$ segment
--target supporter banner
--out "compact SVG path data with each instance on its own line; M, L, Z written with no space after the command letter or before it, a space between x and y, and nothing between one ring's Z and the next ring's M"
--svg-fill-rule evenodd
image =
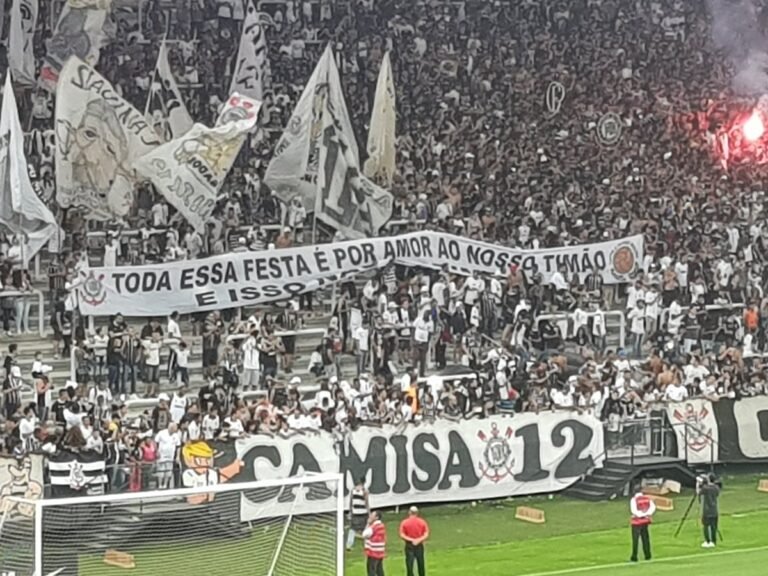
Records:
M718 456L714 451L719 438L719 427L712 407L712 403L703 399L692 399L682 403L669 404L667 408L668 417L676 436L678 449L678 456L692 464L708 463Z
M367 150L369 157L364 166L364 174L386 187L390 187L396 168L396 96L389 51L383 57L377 84L367 145Z
M342 91L339 74L332 49L329 44L317 65L307 84L277 145L265 175L265 182L284 202L289 203L295 197L300 196L308 213L315 209L320 155L320 140L323 133L323 112L326 99L330 100L335 111L340 130L344 133L350 148L351 157L359 162L359 152Z
M24 153L24 135L20 124L16 100L10 72L6 76L0 120L0 181L3 185L0 189L0 223L15 234L26 236L20 256L24 266L43 248L56 233L59 228L55 218L49 209L36 193L30 180L28 165Z
M714 402L698 399L670 405L668 409L669 417L675 428L677 441L678 457L694 464L707 464L711 462L738 463L768 460L768 396L759 396L738 400L724 399ZM689 430L687 438L682 434L685 429Z
M320 158L315 213L317 219L342 232L346 238L362 238L376 236L381 228L391 218L393 203L393 194L380 188L360 173L357 159L353 154L349 141L336 117L336 112L330 99L326 98L323 109L323 132L320 144Z
M162 142L141 113L121 97L108 82L87 64L73 56L62 71L56 97L56 158L57 200L62 207L84 207L85 217L94 220L104 220L125 216L132 206L136 179L133 163L138 158L148 153Z
M38 0L14 0L11 11L11 18L9 34L8 55L8 64L18 83L35 85L36 77L36 65L34 51L34 39L36 24L38 16Z
M47 51L40 74L40 85L53 92L59 79L59 74L71 56L79 59L93 67L98 63L101 48L108 38L104 26L108 24L107 17L113 0L67 0L63 9L52 38L47 43Z
M627 282L642 259L643 239L639 236L604 243L535 251L523 251L475 241L447 234L424 232L398 236L292 248L262 252L244 252L191 261L181 261L137 267L94 268L81 272L80 309L83 314L99 316L126 313L136 316L165 315L175 310L181 313L223 309L246 305L282 301L332 284L365 271L382 267L392 262L435 269L445 267L452 271L468 275L473 272L496 273L514 263L529 272L535 269L542 273L546 282L557 268L584 275L595 270L601 273L606 283Z
M137 171L150 180L165 197L190 223L197 231L203 233L216 205L218 193L238 154L246 136L256 125L261 102L234 93L228 100L214 128L197 124L184 136L161 146L138 160L134 165Z
M745 398L737 401L725 399L711 404L717 420L719 429L719 442L717 446L718 459L722 462L745 462L759 460L768 460L768 397L758 396L759 397Z
M108 481L105 460L101 454L86 452L78 453L67 451L60 451L48 456L47 465L52 491L52 496L57 497L76 495L97 494L102 494Z
M269 15L258 11L253 0L249 0L244 24L230 89L230 93L236 92L259 101L264 100L265 90L269 85L271 72L266 39L266 25L271 24L272 20Z
M27 455L20 459L9 457L0 457L0 508L5 514L3 521L12 520L18 518L34 518L34 506L22 503L15 499L22 498L28 500L36 500L43 497L43 457L39 455Z
M253 437L237 441L237 453L244 469L233 481L276 479L316 472L344 474L346 487L353 486L356 479L365 478L372 506L378 508L417 503L489 499L561 491L576 481L593 466L601 466L603 455L603 430L601 422L596 417L567 413L519 414L513 418L498 416L483 420L454 422L438 421L425 427L361 427L341 442L329 433L293 437L289 439ZM241 521L289 513L313 513L332 510L335 504L330 487L316 484L307 489L249 491L241 496Z
M145 116L155 130L166 142L182 136L191 130L193 123L176 82L173 76L168 59L166 44L164 40L160 47L156 66L146 105Z

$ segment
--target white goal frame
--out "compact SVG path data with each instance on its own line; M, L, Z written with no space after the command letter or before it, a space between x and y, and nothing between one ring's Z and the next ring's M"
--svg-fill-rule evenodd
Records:
M43 498L38 500L10 497L14 501L34 507L34 576L46 576L42 574L43 562L43 513L45 508L71 505L129 503L136 500L144 500L154 498L172 499L204 494L219 494L266 488L297 486L313 483L328 482L334 483L337 488L335 498L335 519L337 527L336 542L336 576L344 576L344 516L345 510L344 475L340 474L325 473L311 474L280 479L238 483L236 482L199 487L124 493L62 498ZM273 572L278 557L293 518L293 510L287 515L282 516L287 519L274 557L269 575Z

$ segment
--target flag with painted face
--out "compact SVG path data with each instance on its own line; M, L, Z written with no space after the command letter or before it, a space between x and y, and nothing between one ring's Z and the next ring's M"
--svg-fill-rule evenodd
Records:
M73 56L61 72L57 89L55 122L56 140L56 169L57 201L63 207L79 207L84 209L84 216L89 219L104 220L123 217L128 213L133 203L137 179L133 166L135 160L148 153L162 142L143 115L117 93L110 83L84 62Z

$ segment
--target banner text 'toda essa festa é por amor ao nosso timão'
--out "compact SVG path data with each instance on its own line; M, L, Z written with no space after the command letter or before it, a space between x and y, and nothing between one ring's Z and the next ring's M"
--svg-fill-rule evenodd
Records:
M187 260L135 267L95 268L82 271L78 290L82 314L100 316L124 313L136 316L164 315L172 311L186 313L281 301L322 288L363 272L383 267L392 262L410 266L437 269L444 267L455 273L505 273L512 264L520 266L527 273L540 272L546 284L556 270L582 276L598 271L607 285L628 282L643 258L643 238L639 236L601 243L531 251L513 249L442 233L424 232L322 245L306 246L261 252L241 252L197 260Z

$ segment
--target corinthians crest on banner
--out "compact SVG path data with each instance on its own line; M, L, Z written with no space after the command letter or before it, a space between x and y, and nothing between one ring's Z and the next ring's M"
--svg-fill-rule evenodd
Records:
M702 399L692 399L681 403L670 404L667 409L669 419L675 431L678 445L678 454L690 463L710 463L713 459L712 451L719 441L719 428L710 401ZM717 460L716 453L713 460Z

